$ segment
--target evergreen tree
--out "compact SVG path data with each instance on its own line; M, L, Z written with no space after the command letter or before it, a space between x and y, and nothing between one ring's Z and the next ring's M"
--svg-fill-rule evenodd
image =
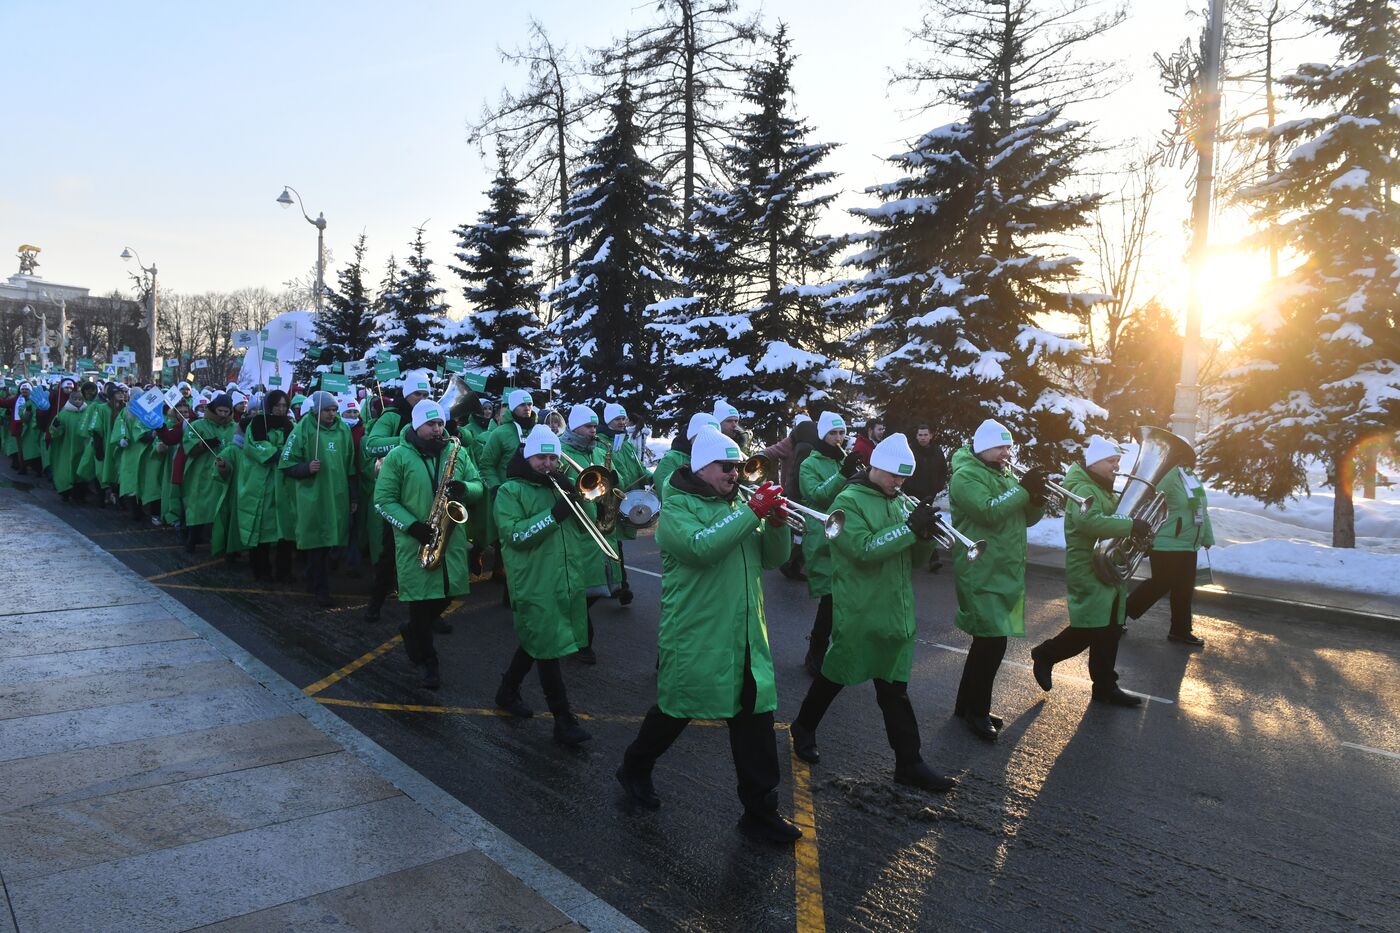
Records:
M1307 486L1306 462L1317 457L1327 464L1334 491L1333 546L1355 547L1351 478L1355 450L1365 439L1400 429L1400 297L1400 216L1390 194L1399 177L1400 111L1396 98L1400 77L1400 25L1394 0L1345 0L1310 19L1340 42L1336 64L1306 64L1280 81L1296 103L1322 113L1278 125L1271 132L1291 149L1280 170L1248 192L1265 238L1298 252L1303 261L1289 274L1276 309L1256 325L1243 347L1249 361L1226 375L1219 403L1226 417L1204 440L1203 466L1227 488L1277 504Z
M563 381L574 401L592 404L615 400L635 411L650 413L656 398L663 392L663 346L650 325L665 315L676 313L681 303L673 300L686 286L667 269L679 261L680 252L669 226L675 212L668 191L656 180L654 168L640 153L641 135L629 86L622 83L611 106L611 126L588 148L583 168L573 175L571 196L562 214L556 218L556 237L571 242L578 257L568 278L547 296L558 312L549 329L561 344L556 356Z
M792 114L791 56L785 27L780 25L765 61L751 69L743 96L749 107L738 123L725 154L725 174L736 181L730 190L708 189L698 199L687 265L691 278L706 298L700 316L665 328L672 355L673 406L679 416L698 399L722 393L761 437L776 439L788 429L793 407L825 397L827 385L841 372L827 354L828 327L821 301L827 289L813 282L829 271L836 245L832 238L814 232L821 212L837 195L814 192L835 176L818 168L836 144L807 142L810 126ZM714 377L733 386L716 387Z
M439 300L446 291L437 286L431 260L426 255L426 246L423 236L424 228L418 227L404 266L398 269L394 285L383 293L385 324L382 333L402 370L437 367L443 349L437 338L442 323L446 316L447 306Z
M1092 149L1086 125L1063 118L1063 95L1074 74L1068 47L1107 27L1086 25L1072 42L1026 0L998 3L945 0L938 5L953 19L935 24L942 58L914 74L912 81L935 81L942 98L963 112L962 119L930 131L889 161L904 174L896 181L866 189L884 203L852 211L876 229L850 239L864 248L847 261L868 273L827 307L861 325L856 344L868 362L867 391L887 411L931 420L945 445L962 444L985 417L1000 419L1021 441L1024 462L1059 468L1105 411L1072 388L1071 371L1085 363L1084 345L1039 327L1041 316L1071 310L1091 299L1067 290L1080 260L1050 254L1044 244L1085 224L1100 195L1066 195L1081 158ZM1056 81L1036 71L1052 49ZM1083 81L1093 83L1098 72L1090 65Z
M374 318L374 344L376 350L381 349L388 350L405 332L394 310L396 306L394 302L394 295L398 287L399 267L395 257L391 254L386 263L385 270L379 284L373 306Z
M337 287L328 294L325 307L316 318L316 338L324 348L320 363L342 362L363 359L373 345L374 319L371 296L364 282L364 259L366 251L366 236L362 233L355 244L353 261L337 272Z
M509 171L505 152L498 150L499 171L488 193L489 205L479 216L478 223L457 228L459 252L454 255L462 265L450 267L464 282L463 293L471 310L461 322L445 322L441 335L449 355L466 358L474 369L488 371L488 385L494 382L504 387L507 378L500 364L504 351L516 351L515 379L524 371L527 384L532 380L533 362L545 350L541 326L533 307L539 296L528 251L532 242L544 234L529 227L529 217L521 211L529 197Z
M1107 411L1106 427L1110 435L1119 438L1135 437L1140 425L1168 425L1173 410L1178 373L1175 367L1162 363L1180 359L1183 340L1172 312L1155 299L1147 302L1128 318L1108 363L1100 368L1095 388L1098 400Z

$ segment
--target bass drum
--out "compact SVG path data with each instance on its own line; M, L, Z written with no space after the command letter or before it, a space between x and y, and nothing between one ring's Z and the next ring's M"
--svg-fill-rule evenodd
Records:
M651 527L657 523L662 500L652 491L647 489L637 489L625 494L620 505L620 516L636 529L643 529Z

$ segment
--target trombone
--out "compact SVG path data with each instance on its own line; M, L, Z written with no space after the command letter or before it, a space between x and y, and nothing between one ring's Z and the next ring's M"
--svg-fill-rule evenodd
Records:
M839 536L844 526L845 516L843 510L837 509L829 514L819 512L787 499L784 508L786 512L785 524L795 532L804 532L808 529L802 516L806 516L821 524L825 538L829 540ZM771 459L761 454L755 454L739 465L739 472L745 482L738 483L747 500L757 491L756 483L762 483L770 478L772 467Z
M1061 484L1047 477L1046 484L1047 491L1061 500L1059 504L1063 506L1064 500L1073 501L1082 511L1088 503L1087 498L1074 493ZM1018 463L1013 462L1009 464L1012 474L1020 481L1029 470Z
M562 452L559 459L580 474L574 482L574 494L586 501L595 501L611 494L616 486L608 472L595 464L584 468ZM589 537L608 559L620 563L621 559L605 536L574 496L565 490L554 476L550 474L548 478L561 499L565 501Z

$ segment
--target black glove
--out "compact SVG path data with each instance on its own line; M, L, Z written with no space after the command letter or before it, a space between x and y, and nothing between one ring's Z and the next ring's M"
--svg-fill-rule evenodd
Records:
M1132 528L1131 537L1145 540L1153 538L1153 531L1150 523L1141 518L1134 518L1132 521Z
M1027 471L1019 481L1022 488L1027 491L1033 504L1038 504L1044 501L1046 493L1048 477L1046 471L1038 467Z
M447 481L445 490L447 497L451 500L460 503L465 503L467 496L467 487L464 481L454 479Z
M419 521L415 521L406 528L406 533L422 544L428 544L431 539L432 532L430 526L423 522Z
M924 541L931 540L938 525L937 514L931 503L925 501L920 503L908 517L907 524L916 537Z
M858 453L852 451L846 455L840 467L839 473L848 480L863 468L864 464Z
M551 510L552 517L561 525L566 524L570 518L574 517L574 513L567 499L559 498L555 503Z

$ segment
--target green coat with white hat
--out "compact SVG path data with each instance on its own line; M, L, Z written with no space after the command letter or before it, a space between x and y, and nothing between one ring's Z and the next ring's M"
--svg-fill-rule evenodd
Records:
M1126 612L1127 584L1111 585L1103 583L1093 571L1093 549L1100 538L1124 538L1132 532L1132 519L1114 516L1117 500L1111 488L1105 488L1080 464L1074 463L1067 472L1064 485L1071 491L1089 500L1083 510L1072 501L1066 503L1064 526L1067 597L1070 625L1076 628L1102 628L1112 624L1122 625Z
M831 507L845 510L845 524L841 534L832 540L833 572L832 580L833 622L831 641L822 665L822 675L839 684L850 686L875 678L895 682L908 682L912 668L916 627L911 571L914 566L924 567L933 551L933 541L920 541L908 526L905 511L897 499L888 497L864 479L849 483L834 499Z
M739 714L746 659L757 689L753 712L764 713L776 710L777 696L764 607L762 573L783 564L790 555L790 531L786 526L762 521L743 501L723 499L685 467L671 476L671 493L660 515L656 536L662 562L662 594L658 639L657 706L667 715L680 718L727 719Z
M669 492L669 481L675 472L682 467L689 467L691 460L687 442L685 451L678 448L675 444L661 457L653 476L654 487L658 495L663 501Z
M141 485L154 438L152 430L141 423L129 406L118 414L116 437L120 454L118 482L119 495L140 497L142 489Z
M51 466L54 485L58 493L68 492L75 484L78 464L88 440L83 433L81 427L87 415L88 404L78 410L66 405L57 413L50 427L51 443Z
M798 474L798 482L802 505L821 512L830 512L832 503L846 485L848 480L840 474L841 460L833 458L816 447L803 461ZM829 541L824 535L822 526L815 519L805 517L807 528L802 541L809 594L814 599L832 594L832 558Z
M363 470L360 487L364 501L374 501L377 483L377 477L382 469L382 460L401 443L401 432L404 425L400 411L388 407L366 430L360 441ZM382 556L384 536L384 522L380 512L372 507L366 516L365 531L371 562L377 564Z

